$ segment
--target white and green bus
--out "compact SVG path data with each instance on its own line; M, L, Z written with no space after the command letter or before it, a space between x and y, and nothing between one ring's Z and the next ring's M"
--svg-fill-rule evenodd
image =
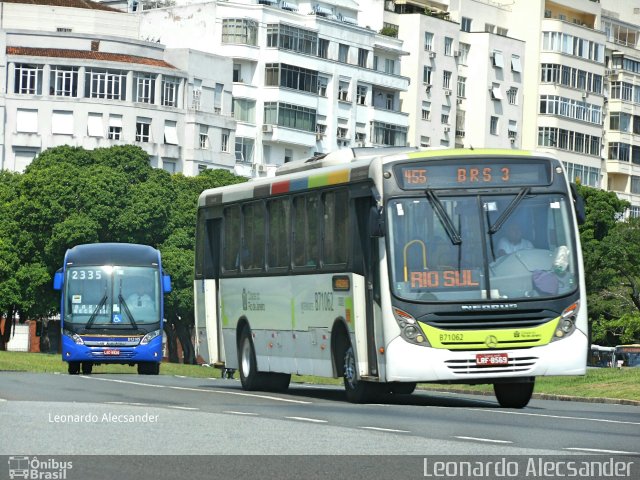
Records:
M248 390L285 390L292 374L343 377L348 401L363 402L380 392L410 394L419 382L491 384L501 406L519 408L528 405L537 375L584 375L588 348L584 276L577 223L585 211L559 160L537 152L509 150L426 150L395 148L346 149L279 167L276 176L204 191L199 198L194 283L198 352L206 361L221 368L239 370L242 386Z

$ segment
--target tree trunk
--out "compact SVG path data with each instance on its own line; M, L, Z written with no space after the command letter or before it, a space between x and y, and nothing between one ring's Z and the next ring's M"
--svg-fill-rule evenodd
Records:
M183 364L195 364L195 356L193 344L190 337L189 331L182 321L178 320L179 321L175 322L176 330L177 335L182 347L183 353Z
M164 328L167 338L167 344L169 363L179 363L178 355L177 352L176 333L174 329L174 324L173 320L167 320L165 323Z

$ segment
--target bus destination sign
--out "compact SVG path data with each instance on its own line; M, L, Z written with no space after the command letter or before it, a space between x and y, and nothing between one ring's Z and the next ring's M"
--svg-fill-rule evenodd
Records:
M520 161L495 163L489 162L475 162L471 163L449 162L435 162L402 164L395 167L396 177L401 188L407 190L434 188L442 189L451 188L468 187L524 186L547 185L551 183L550 165L548 162L534 161L525 163Z

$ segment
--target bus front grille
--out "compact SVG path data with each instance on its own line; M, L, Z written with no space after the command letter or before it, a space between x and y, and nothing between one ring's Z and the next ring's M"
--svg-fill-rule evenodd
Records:
M94 351L90 353L93 359L109 360L128 359L135 357L135 352L132 350L120 350L119 355L107 355L101 351Z
M451 360L445 361L445 365L455 374L461 376L473 374L485 374L489 376L499 373L520 373L530 371L535 365L539 357L520 357L518 358L509 358L507 365L493 366L480 366L476 364L475 358L456 360Z
M468 313L458 312L436 312L430 313L419 318L419 321L442 330L485 330L489 329L528 328L539 326L560 315L556 312L545 310L509 310L505 311L471 312Z

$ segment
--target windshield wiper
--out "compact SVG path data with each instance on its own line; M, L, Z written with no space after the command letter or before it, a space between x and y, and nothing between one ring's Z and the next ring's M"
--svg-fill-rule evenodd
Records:
M117 296L121 304L130 320L131 325L136 329L138 329L138 328L133 316L130 311L121 293Z
M490 228L488 233L492 235L496 233L501 228L508 218L513 212L524 198L529 193L530 189L529 187L523 187L515 198L511 202L504 211Z
M100 310L105 304L108 297L108 295L106 291L96 308L91 315L88 321L85 326L86 329L91 329L94 322Z
M456 229L451 219L447 213L442 203L433 190L427 189L425 193L430 203L451 241L455 245L460 245L462 242L461 236Z

